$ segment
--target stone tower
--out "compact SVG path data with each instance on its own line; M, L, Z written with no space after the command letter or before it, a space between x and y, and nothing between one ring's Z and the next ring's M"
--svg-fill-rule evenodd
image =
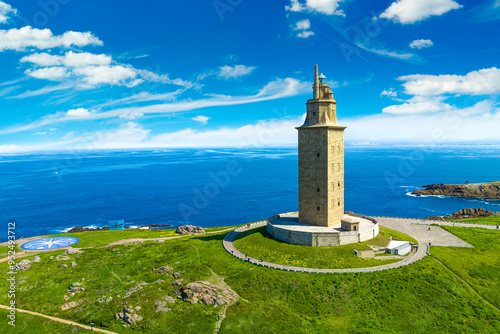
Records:
M298 132L299 187L299 222L309 224L321 226L331 226L340 224L344 214L344 131L345 127L339 125L336 116L336 102L323 74L318 75L318 67L316 64L315 70L313 92L313 99L307 100L307 114L304 124L297 128Z

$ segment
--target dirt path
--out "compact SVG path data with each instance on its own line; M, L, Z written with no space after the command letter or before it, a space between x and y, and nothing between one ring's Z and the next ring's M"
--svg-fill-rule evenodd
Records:
M434 257L432 255L431 258L432 258L450 272L462 282L469 287L471 291L472 291L481 299L488 304L494 308L498 311L500 311L496 306L484 298L468 283L462 278L459 276L452 270L445 265L440 261Z
M208 232L200 234L188 234L176 236L167 237L155 238L149 238L145 239L141 238L123 239L116 241L110 243L110 244L100 247L109 247L117 245L127 244L133 242L155 241L176 239L177 238L181 238L191 236L202 236L208 234L214 234L221 233L233 230L235 228L233 227L222 230Z
M54 321L66 324L80 327L91 331L91 327L86 325L81 324L71 321L42 314L26 310L18 309L16 309L16 312L25 313L29 314L46 318L51 320ZM111 334L118 334L118 333L94 327L92 330L98 332L106 333ZM8 306L2 305L0 305L1 310L2 309L8 309Z

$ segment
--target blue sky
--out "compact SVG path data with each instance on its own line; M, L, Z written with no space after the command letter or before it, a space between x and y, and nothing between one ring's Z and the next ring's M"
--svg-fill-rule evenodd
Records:
M500 111L497 97L500 90L500 0L475 1L463 0L401 0L397 1L315 0L252 1L246 0L176 1L129 1L111 2L87 0L0 1L0 152L59 150L170 147L239 147L296 145L296 126L301 125L307 99L313 95L311 89L314 64L318 64L336 94L338 120L347 127L346 142L356 145L415 143L500 143Z

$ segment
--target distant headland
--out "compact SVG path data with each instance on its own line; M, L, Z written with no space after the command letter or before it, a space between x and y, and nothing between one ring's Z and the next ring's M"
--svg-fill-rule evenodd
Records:
M419 196L424 195L437 195L457 197L471 198L500 199L500 181L491 181L493 182L481 183L469 183L467 182L463 184L434 184L422 186L426 189L421 189L413 191L412 194Z

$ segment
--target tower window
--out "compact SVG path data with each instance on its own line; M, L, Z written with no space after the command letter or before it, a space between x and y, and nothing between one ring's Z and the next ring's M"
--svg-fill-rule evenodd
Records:
M340 201L340 197L338 200L338 206L342 205L341 204Z
M339 181L338 183L338 187L340 190L341 185Z
M314 117L316 114L315 112L312 113Z
M320 188L317 188L317 192L320 192Z
M338 165L338 171L340 171L341 167L340 168L341 164L339 162Z
M320 207L318 205L317 210L318 211L320 211Z
M317 153L317 157L320 157L320 153Z

